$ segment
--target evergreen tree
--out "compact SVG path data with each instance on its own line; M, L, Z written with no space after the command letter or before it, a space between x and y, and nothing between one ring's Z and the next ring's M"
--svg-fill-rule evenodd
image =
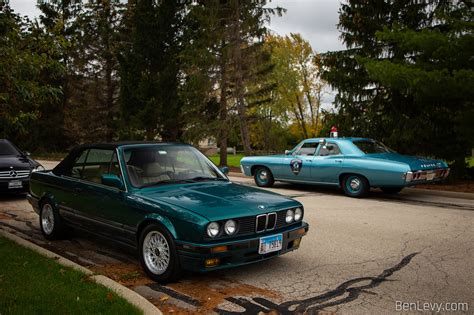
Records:
M338 111L336 121L343 135L368 136L379 139L403 153L436 156L464 164L464 158L472 145L472 135L468 135L467 118L472 115L472 93L473 89L472 58L473 39L472 34L472 7L467 1L437 1L415 2L406 0L382 1L375 0L363 2L352 0L341 6L339 27L341 31L341 37L348 47L347 51L327 53L325 63L329 70L324 76L338 92L335 100Z
M120 87L120 103L122 118L126 132L123 136L130 138L144 138L151 140L158 137L164 140L175 140L180 139L184 128L182 116L182 103L178 96L180 77L179 56L182 48L181 37L183 32L182 27L182 21L185 5L176 1L166 1L139 0L135 1L129 1L125 18L124 38L119 57L121 82Z

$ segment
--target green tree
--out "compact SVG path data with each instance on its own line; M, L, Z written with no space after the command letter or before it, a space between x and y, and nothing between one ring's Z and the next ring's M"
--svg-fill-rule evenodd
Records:
M58 115L54 114L61 108L62 91L58 79L62 77L65 68L56 60L58 53L62 48L62 43L55 41L46 34L35 24L25 18L21 18L6 5L1 8L0 15L0 137L9 139L20 144L23 148L34 149L40 147L52 149L57 149L61 144L55 139L46 138L54 127L48 125L57 121Z
M321 100L325 83L321 78L322 69L319 55L314 52L309 42L302 38L300 34L292 34L284 37L278 36L270 36L267 40L267 44L272 52L272 59L275 65L275 70L273 76L278 88L274 97L274 107L285 111L288 117L295 121L300 127L300 137L307 138L316 136L320 128L320 114Z
M473 144L468 125L468 117L472 117L473 66L472 7L467 1L416 2L399 0L387 2L374 0L362 4L358 1L351 1L341 6L339 27L342 32L341 36L349 49L345 51L328 53L325 57L325 63L329 70L324 76L333 87L337 89L336 105L338 109L337 122L344 135L368 136L380 139L403 153L418 154L441 157L451 161L456 160L458 165L464 164L464 158Z
M185 5L176 1L164 1L138 0L129 2L125 16L123 40L119 57L121 84L120 82L120 104L122 119L126 132L122 137L133 138L144 138L151 140L158 137L164 140L175 140L180 139L184 128L184 122L182 114L183 104L178 96L180 80L180 53L182 49L181 38L183 32L182 23Z
M118 89L119 85L117 51L120 44L121 19L123 12L123 5L117 0L102 0L86 3L77 15L77 24L81 31L76 44L77 56L74 61L76 74L75 79L71 84L74 88L71 92L71 103L75 105L68 111L67 122L69 131L80 141L90 142L99 141L112 141L117 135L118 123Z
M183 60L186 65L184 70L185 80L184 90L188 96L193 95L191 91L198 91L202 97L193 100L185 99L185 103L198 105L194 108L195 114L191 117L202 118L199 112L205 116L201 124L194 119L192 131L188 132L196 135L203 134L200 130L207 129L207 135L212 134L218 139L221 157L220 163L226 166L227 146L234 115L238 115L238 124L245 153L250 155L251 147L249 126L250 122L249 112L254 107L262 103L265 99L264 94L270 93L270 86L261 83L271 67L262 66L260 62L266 58L263 43L265 32L264 22L268 20L272 14L281 14L281 9L269 9L265 7L266 1L250 1L230 0L228 1L199 1L189 8L189 13L186 18L187 29L185 33L190 36L186 41ZM207 115L209 109L219 103L218 116L218 123L208 122L212 115ZM206 124L202 128L198 128L202 123Z

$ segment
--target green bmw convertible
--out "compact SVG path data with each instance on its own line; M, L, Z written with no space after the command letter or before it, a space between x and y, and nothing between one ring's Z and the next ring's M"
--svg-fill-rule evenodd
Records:
M31 177L29 201L39 216L41 231L47 240L63 238L68 227L86 231L136 249L142 266L147 274L156 281L165 282L176 280L183 269L200 272L238 266L260 261L297 249L308 230L308 224L302 221L304 213L303 206L295 200L263 190L233 183L226 176L227 168L219 169L205 156L192 146L178 143L115 143L84 145L77 147L52 171L34 172Z

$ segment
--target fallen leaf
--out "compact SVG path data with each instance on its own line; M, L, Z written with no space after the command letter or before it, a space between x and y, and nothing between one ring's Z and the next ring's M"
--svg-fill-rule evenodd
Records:
M25 261L23 264L23 266L26 266L28 263L28 261Z
M80 299L81 298L77 297L76 301L79 301Z
M110 301L112 301L114 297L112 293L110 292L108 292L107 295L107 299Z
M61 268L59 271L59 274L60 272L63 276L64 274L66 271L66 270Z
M160 299L160 301L162 301L163 302L168 300L169 298L169 297L165 295L166 296L162 296Z

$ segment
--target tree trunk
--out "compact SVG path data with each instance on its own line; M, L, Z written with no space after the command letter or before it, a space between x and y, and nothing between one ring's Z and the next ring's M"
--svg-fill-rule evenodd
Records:
M234 52L233 56L235 68L235 92L237 104L237 109L240 122L240 126L242 142L244 150L244 153L246 156L251 155L251 150L250 141L249 130L244 97L243 74L241 44L240 16L240 3L238 3L235 14L234 27L235 27L234 36Z
M106 131L106 140L110 142L113 140L113 118L114 102L113 98L114 92L114 84L112 76L113 66L113 56L111 50L110 44L111 40L111 12L110 3L104 3L107 5L106 12L106 18L107 20L105 34L105 44L106 56L105 60L106 92L106 108L107 112Z
M308 138L308 134L305 121L305 117L303 108L298 95L296 95L296 100L298 107L298 109L300 116L299 118L300 122L303 132L305 139Z
M227 73L225 56L223 50L221 57L221 70L220 68L221 75L220 90L221 88L220 102L219 125L220 128L219 133L219 137L220 159L219 166L227 166L227 154L228 130L229 128L227 118Z

